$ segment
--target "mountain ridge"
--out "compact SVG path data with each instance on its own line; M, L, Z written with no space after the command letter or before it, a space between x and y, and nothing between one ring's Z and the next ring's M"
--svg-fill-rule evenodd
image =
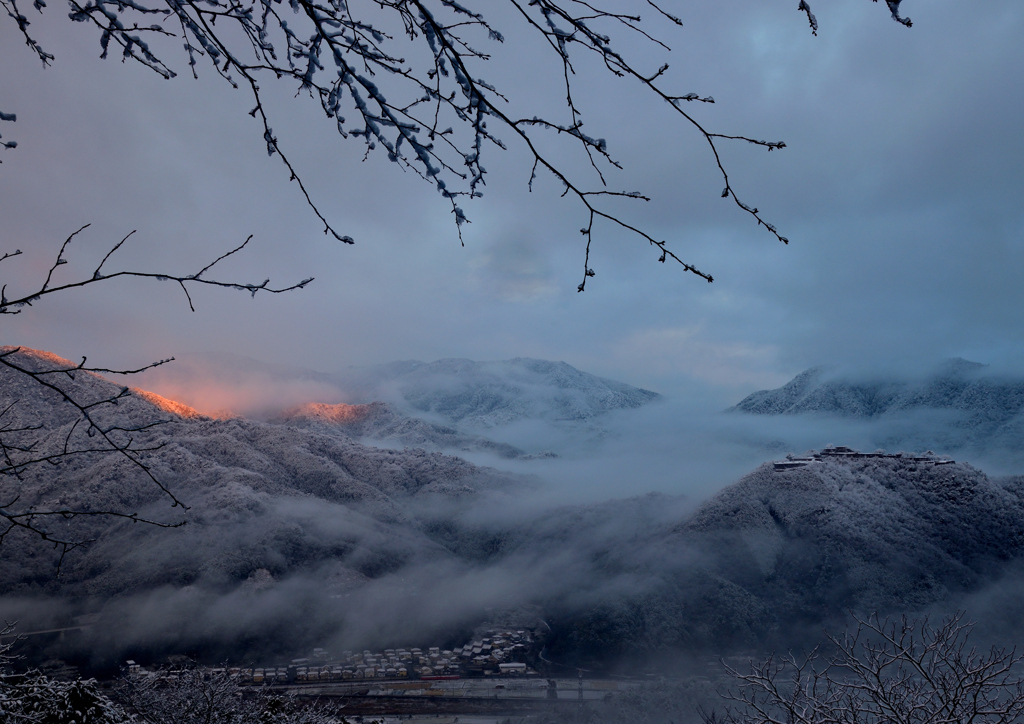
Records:
M93 657L123 657L124 652L203 650L211 657L260 656L333 641L347 647L448 636L523 606L540 607L550 628L549 654L588 669L677 651L704 652L790 645L799 631L816 630L850 608L883 612L930 611L979 592L1024 558L1024 478L995 479L967 464L923 456L865 457L826 455L799 468L762 464L701 503L662 493L576 504L543 504L530 496L542 483L432 451L370 448L335 428L390 415L388 406L312 406L294 424L195 416L139 394L131 395L96 410L99 425L148 426L135 433L147 465L188 506L188 526L169 530L115 520L84 518L59 523L97 542L68 554L60 580L54 577L57 554L42 550L27 535L11 534L0 549L0 608L33 601L33 616L53 610L100 614L94 631L83 644ZM91 453L5 481L5 493L17 486L26 506L134 511L171 524L182 519L158 489L116 455ZM0 402L14 419L47 423L39 447L63 445L74 428L73 416L62 414L59 396L0 367ZM84 401L109 399L123 388L93 374L54 377ZM54 359L25 353L26 364L55 366Z
M566 363L520 357L502 361L478 362L462 358L448 358L430 362L409 360L327 373L256 362L247 358L221 355L180 360L144 373L141 384L208 413L232 406L249 418L280 422L287 417L297 424L312 424L317 415L296 414L296 408L309 404L380 405L369 421L338 426L338 431L378 444L414 446L457 452L486 452L502 458L550 457L552 440L600 439L606 432L601 418L616 411L635 409L660 399L657 393L581 371ZM524 425L536 428L524 433Z
M340 432L356 440L398 443L406 447L422 448L434 450L458 450L464 452L487 452L502 458L530 460L535 457L515 446L490 440L481 436L461 433L456 428L429 422L401 414L391 403L374 402L366 404L351 405L347 404L309 403L290 409L270 418L270 422L307 428Z
M946 362L919 378L844 375L821 367L814 367L800 373L782 387L752 393L726 412L761 417L796 418L802 415L814 415L819 425L827 419L863 423L863 432L873 445L884 448L933 449L997 462L1007 470L1022 469L1024 457L1024 377L993 373L984 365L957 358Z
M1008 410L1014 414L1024 409L1024 378L984 375L985 365L954 357L936 367L931 373L918 380L895 377L887 378L871 378L843 375L823 366L812 367L800 373L782 387L754 392L729 409L754 414L798 414L808 412L821 412L859 417L870 417L921 407L975 411L981 409L996 396L1011 400Z
M436 415L451 424L467 424L478 429L488 429L524 419L537 419L555 423L589 421L609 411L639 407L658 398L658 393L580 371L567 363L529 358L515 358L503 361L478 362L462 358L448 358L429 363L414 361L393 363L339 373L338 378L345 387L385 400L390 392L393 400L421 413Z

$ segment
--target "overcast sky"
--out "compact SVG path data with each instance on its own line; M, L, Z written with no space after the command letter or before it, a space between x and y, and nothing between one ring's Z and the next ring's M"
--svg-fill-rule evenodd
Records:
M44 70L6 17L0 23L0 110L19 116L0 130L18 148L0 153L0 252L21 248L27 256L4 262L0 275L13 289L39 282L64 237L90 222L60 274L86 277L109 246L136 228L120 259L121 268L189 273L253 233L252 250L223 269L223 277L285 284L315 275L308 289L275 298L201 289L194 314L171 284L116 282L51 298L4 322L3 343L29 345L108 366L224 351L322 370L402 359L540 357L662 391L704 391L732 402L753 390L777 385L811 364L926 365L949 355L1012 366L1024 351L1024 86L1024 5L1019 0L903 2L912 30L891 21L883 3L849 0L812 2L821 27L815 38L793 0L733 0L715 3L669 2L686 25L658 33L674 50L668 55L631 44L643 69L673 63L664 83L671 90L713 95L718 102L691 110L713 130L787 142L787 149L769 154L744 142L722 147L736 190L792 240L784 247L720 194L722 186L705 142L633 86L580 71L587 132L604 138L625 169L610 186L646 191L654 200L628 217L666 240L680 257L715 276L711 285L666 263L639 241L602 226L596 232L587 292L576 294L583 262L582 209L545 177L530 195L522 147L491 156L485 197L466 207L471 220L460 247L449 209L430 185L339 138L318 110L281 87L271 98L275 130L331 223L358 242L353 248L326 237L278 160L267 157L259 125L246 114L252 102L201 65L197 82L172 44L165 59L182 74L172 82L119 59L100 60L98 35L55 2L31 27L57 61ZM543 80L544 56L511 25L487 75L521 99L558 92Z

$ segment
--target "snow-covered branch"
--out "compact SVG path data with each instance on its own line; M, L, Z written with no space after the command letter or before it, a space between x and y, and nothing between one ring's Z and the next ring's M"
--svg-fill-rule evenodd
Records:
M251 0L70 0L72 19L97 29L104 58L112 48L166 78L175 77L168 48L159 42L169 35L184 46L190 71L196 76L202 58L227 82L252 94L251 115L257 120L269 154L279 157L328 235L352 244L325 216L275 131L261 84L284 79L295 83L299 93L315 101L342 137L361 139L368 154L376 151L432 184L450 205L458 233L468 220L463 202L482 195L487 173L483 160L491 150L510 148L501 136L508 133L533 158L534 166L551 174L588 217L582 292L590 275L590 244L595 220L605 221L654 247L660 261L675 259L688 271L709 281L713 278L680 259L667 245L610 210L597 192L607 187L606 174L619 168L605 139L585 133L575 83L577 64L591 60L613 76L634 80L653 98L668 102L685 126L705 139L724 184L722 194L780 241L788 242L756 207L740 199L720 155L719 142L739 139L771 150L785 148L785 143L717 133L685 108L691 103L714 103L712 96L672 91L662 85L667 63L655 69L619 50L630 35L667 52L670 46L656 36L661 29L683 25L681 20L651 0L636 3L635 11L621 12L579 0L504 0L503 10L511 11L508 30L495 25L496 6L479 0ZM507 42L542 42L564 87L563 119L539 116L529 107L513 111L507 94L483 78L490 47ZM538 139L551 131L582 150L589 164L580 170L541 149ZM46 64L51 58L29 32L27 20L13 0L0 0L32 49ZM798 5L817 34L818 22L805 1ZM898 12L899 0L886 0L893 18L910 25ZM642 20L641 12L653 11L653 19Z

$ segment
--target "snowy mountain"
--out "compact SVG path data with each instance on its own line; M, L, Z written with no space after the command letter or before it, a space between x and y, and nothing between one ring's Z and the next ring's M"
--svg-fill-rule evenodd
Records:
M907 458L869 457L850 459L828 459L796 469L782 469L766 463L707 503L677 531L681 539L696 541L715 569L774 606L782 621L850 607L860 610L919 610L947 598L951 592L975 589L1024 551L1024 504L1018 478L994 480L967 464L939 464Z
M586 422L614 410L637 408L656 399L657 393L585 373L565 363L523 358L495 362L476 362L464 359L444 359L432 363L400 362L341 373L336 376L340 384L353 395L371 399L391 400L412 411L429 414L455 424L484 429L495 427L526 419L553 422Z
M99 427L144 428L130 433L112 433L118 443L130 437L157 479L190 510L173 507L167 495L124 457L108 451L77 454L60 459L58 465L36 464L0 479L4 500L20 499L11 509L109 510L184 525L170 530L101 517L55 518L65 537L98 540L95 544L73 551L65 558L59 582L54 579L58 556L45 549L28 533L15 530L3 541L0 559L0 591L6 595L52 589L66 596L110 596L162 586L192 585L233 586L264 570L277 578L328 564L335 577L358 579L390 570L408 561L445 554L416 529L415 506L513 488L521 484L511 476L452 457L415 449L398 451L365 446L345 436L294 426L237 419L217 420L148 392L132 390L115 404L98 404L93 411ZM0 366L0 409L7 409L5 430L26 426L34 429L2 436L5 444L34 442L34 451L101 449L61 395L8 368ZM78 371L72 379L63 373L48 376L66 394L87 406L117 396L123 388L93 374ZM9 359L35 370L73 367L69 361L27 349Z
M374 402L360 405L309 403L293 408L273 417L270 421L319 431L325 433L339 433L364 442L378 441L385 444L433 450L454 450L466 452L488 452L504 458L531 459L523 450L511 445L492 441L478 435L464 434L451 427L400 414L390 403Z
M297 424L323 424L324 416L301 411L305 404L377 405L357 419L332 417L335 432L376 444L423 447L435 451L488 452L500 457L551 456L552 446L599 439L606 434L602 418L613 411L636 409L660 397L656 393L582 372L565 363L522 358L492 363L449 358L430 363L407 361L326 373L288 366L264 364L247 358L223 354L179 360L143 374L139 383L213 414L224 409L249 418L279 421L286 418Z
M841 628L846 611L892 613L952 610L996 581L1019 580L1013 572L1024 551L1024 478L991 479L968 464L938 464L896 458L828 459L796 469L776 470L773 464L764 464L693 511L671 522L655 512L669 501L651 500L645 525L624 526L617 538L603 541L600 569L605 572L602 595L591 599L588 606L552 606L559 636L550 647L554 655L575 656L579 662L673 650L720 652L732 648L765 650L816 643L823 625ZM625 506L624 518L635 513Z
M940 365L933 373L919 380L883 379L866 380L837 376L822 367L811 368L800 374L781 388L756 392L743 399L732 409L757 414L793 414L816 412L862 417L871 417L917 408L950 409L976 413L982 412L994 415L1004 421L1014 416L1024 408L1024 381L986 376L984 365L957 358Z
M16 507L113 510L186 525L169 529L108 518L54 518L52 531L96 540L68 554L56 579L58 552L15 530L0 544L0 616L43 629L65 625L74 615L93 614L95 623L79 642L78 655L106 661L189 651L220 661L290 653L316 644L348 648L458 639L468 629L519 611L539 612L548 626L547 656L588 668L679 652L719 652L802 643L846 611L916 612L952 606L1012 576L1024 553L1024 478L995 479L962 462L940 464L925 456L822 456L805 464L763 465L700 505L677 496L657 494L578 505L554 505L533 494L541 484L438 453L371 448L351 436L396 425L405 434L439 434L439 427L406 426L386 405L307 405L278 423L205 417L179 404L135 389L112 404L94 406L100 427L143 428L131 433L143 461L188 510L173 507L157 486L115 453L84 453L0 479L5 502L20 494ZM60 394L0 366L0 403L6 411L3 442L36 440L36 452L85 445L89 438ZM117 396L122 388L94 374L51 375L65 393L88 405ZM70 364L45 353L23 351L13 358L34 370ZM22 424L39 429L11 433Z
M1020 469L1024 457L1024 379L990 373L984 365L961 359L952 359L941 365L930 374L917 379L851 377L837 374L822 368L812 368L800 374L781 388L756 392L739 402L731 411L760 415L796 416L804 414L860 422L871 426L869 437L872 444L886 448L932 449L1004 460L1011 469Z

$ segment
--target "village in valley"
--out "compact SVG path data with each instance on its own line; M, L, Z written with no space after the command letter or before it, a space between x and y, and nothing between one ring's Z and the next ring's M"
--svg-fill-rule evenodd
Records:
M584 670L562 666L543 657L544 636L527 629L489 629L460 648L415 647L356 652L347 650L336 656L319 647L309 656L270 666L200 668L206 680L225 676L245 687L267 687L311 701L335 701L351 716L372 716L374 721L419 721L418 716L435 723L446 717L491 724L498 722L534 722L539 713L559 711L568 716L579 717L586 702L598 703L638 685L644 678L584 678ZM181 674L173 668L144 667L129 659L125 666L128 676L141 676L170 683Z
M445 680L491 676L537 676L538 672L526 663L537 654L534 636L527 630L489 630L486 636L472 641L454 650L430 647L425 650L417 647L389 649L377 652L366 650L360 652L344 651L337 657L322 648L315 648L310 657L293 659L289 663L258 667L221 667L210 669L211 675L228 674L247 684L285 684L398 679ZM126 665L129 674L162 676L174 675L164 671L148 670L130 659Z

